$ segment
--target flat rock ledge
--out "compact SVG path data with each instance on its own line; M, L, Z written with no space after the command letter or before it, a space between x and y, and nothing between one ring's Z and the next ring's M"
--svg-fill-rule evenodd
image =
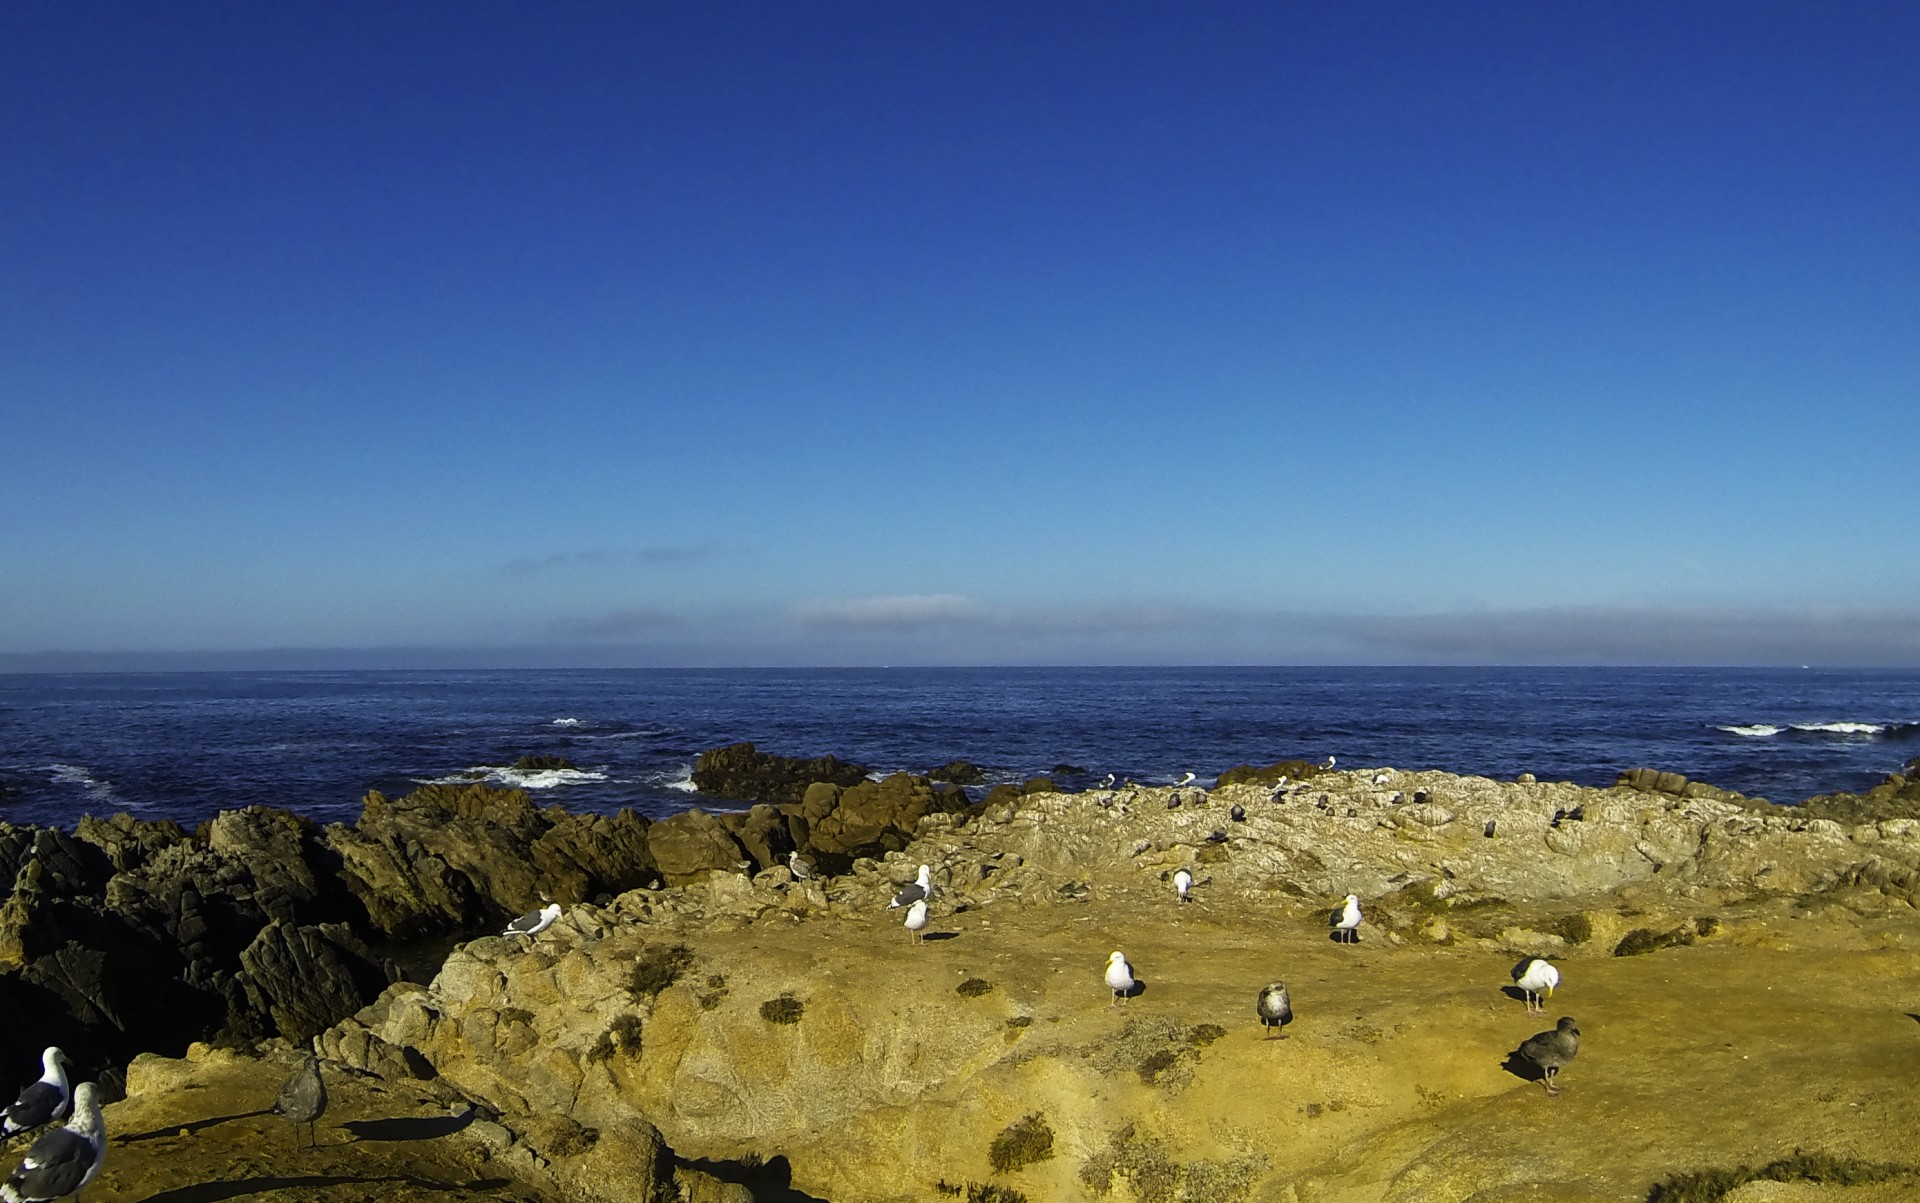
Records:
M1641 1200L1669 1174L1766 1162L1803 1148L1899 1169L1920 1113L1909 1080L1920 1032L1920 821L1903 817L1846 823L1707 791L1513 783L1434 772L1365 769L1323 773L1283 790L1257 779L1203 789L1135 788L1006 796L970 816L929 810L904 846L827 880L795 881L784 868L692 873L682 883L575 905L534 940L485 937L454 949L431 984L400 982L314 1041L333 1065L474 1099L513 1131L562 1122L630 1146L652 1132L686 1164L780 1165L778 1189L681 1183L680 1197L883 1200L927 1198L1368 1201ZM1508 1054L1559 1013L1578 1016L1584 1043L1555 1100L1516 1070ZM585 1201L642 1198L641 1168L571 1161L552 1155L542 1190ZM1515 959L1551 955L1566 975L1543 1020L1508 992ZM885 902L924 863L933 872L933 922L915 943ZM1251 1012L1255 991L1274 978L1288 981L1298 1017L1285 1040L1268 1040ZM1350 891L1368 913L1356 945L1330 940L1327 911ZM1118 1003L1100 980L1109 950L1125 950L1143 987ZM1195 876L1194 902L1178 903L1168 879L1182 867ZM1827 1187L1800 1183L1793 1198L1828 1199Z

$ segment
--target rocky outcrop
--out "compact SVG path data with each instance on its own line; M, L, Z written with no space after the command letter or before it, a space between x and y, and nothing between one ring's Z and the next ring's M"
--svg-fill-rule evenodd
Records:
M741 846L718 817L697 809L684 812L653 824L647 833L652 857L669 884L682 885L710 871L741 872L751 867Z
M830 756L802 759L757 752L753 743L743 742L700 753L692 771L692 782L700 792L725 799L795 805L801 801L810 785L820 781L847 787L867 779L868 768Z
M954 785L933 783L926 778L898 772L878 782L863 780L849 788L821 781L809 787L797 812L806 836L801 845L812 853L843 857L877 856L904 848L914 835L922 819L931 814L964 814L971 806L963 788Z

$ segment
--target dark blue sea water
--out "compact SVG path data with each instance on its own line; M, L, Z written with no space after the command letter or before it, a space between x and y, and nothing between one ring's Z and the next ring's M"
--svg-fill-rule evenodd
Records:
M698 751L742 739L787 755L837 754L882 770L920 770L965 757L1006 781L1048 772L1063 763L1155 783L1195 770L1204 782L1234 764L1337 755L1342 765L1417 768L1607 784L1619 769L1647 764L1778 801L1869 785L1920 753L1920 671L1458 668L708 670L0 675L0 819L68 824L81 814L126 810L193 823L222 809L264 802L326 820L355 818L364 791L404 792L420 782L469 774L535 787L538 798L578 809L671 812L699 802L686 779ZM580 771L518 775L503 768L524 754L558 754Z

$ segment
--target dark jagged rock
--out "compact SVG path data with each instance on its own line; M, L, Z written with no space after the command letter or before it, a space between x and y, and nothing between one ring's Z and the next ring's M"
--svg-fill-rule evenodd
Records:
M752 862L754 872L786 863L787 855L799 847L787 818L773 805L761 803L744 812L737 812L718 816L729 832L738 842Z
M695 788L706 794L746 801L785 804L801 804L810 785L822 781L849 788L868 778L868 768L830 756L802 759L759 753L751 743L739 743L700 753L691 775Z
M980 766L964 759L955 759L940 767L930 770L926 775L930 781L965 785L976 784L984 780L985 772Z
M1908 762L1903 772L1889 775L1862 794L1838 792L1810 797L1800 804L1799 811L1810 818L1824 818L1850 824L1900 818L1920 818L1920 759Z
M1004 784L995 786L989 790L981 804L983 807L1004 804L1011 804L1028 795L1053 792L1057 787L1050 777L1035 777L1018 784Z
M548 754L532 754L519 757L511 766L515 771L526 772L572 770L578 767L564 757Z
M229 1021L234 1029L248 1035L279 1034L302 1044L375 997L387 984L387 977L367 947L343 924L296 927L277 921L270 923L240 955L241 981L248 1012Z
M807 830L806 850L848 857L875 856L905 848L922 818L931 813L965 813L970 805L964 790L956 785L932 782L927 778L899 772L877 782L864 780L848 788L818 782L808 790L799 809Z

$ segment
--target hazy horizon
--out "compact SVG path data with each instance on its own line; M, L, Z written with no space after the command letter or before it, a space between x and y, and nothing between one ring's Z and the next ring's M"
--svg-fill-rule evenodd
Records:
M151 5L105 0L0 12L0 99L10 115L0 356L0 664L295 658L592 664L1920 664L1920 495L1905 483L1920 442L1920 162L1911 154L1920 7L1744 4L1286 9L1236 3L1136 12L1095 5L841 6Z

